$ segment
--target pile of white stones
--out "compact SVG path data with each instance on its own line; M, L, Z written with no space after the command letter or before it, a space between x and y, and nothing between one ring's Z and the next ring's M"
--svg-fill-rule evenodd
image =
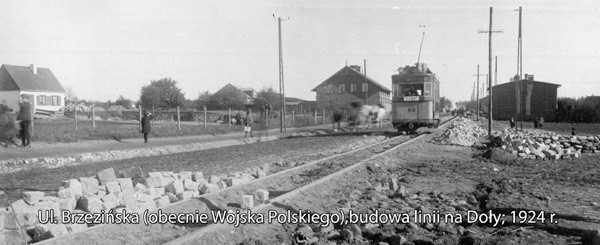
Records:
M507 151L524 159L556 159L577 158L586 153L596 153L600 152L600 135L596 136L563 136L552 132L536 129L517 131L505 129L500 136L502 140L502 149Z
M44 240L54 237L59 237L69 233L79 232L88 228L88 223L61 223L62 211L67 211L71 214L88 213L98 214L111 212L116 214L124 212L141 214L146 210L152 211L178 201L188 199L229 187L243 184L254 179L266 177L269 164L241 173L236 173L225 176L211 176L206 179L202 172L183 171L178 173L168 172L150 172L146 175L133 169L118 172L119 179L112 168L106 169L97 173L95 177L84 177L64 181L58 191L58 196L48 196L42 191L23 191L23 198L14 202L8 207L0 207L0 244L15 239L19 239L19 228L28 231L33 237L26 236L27 242ZM262 202L268 199L268 190L256 190L254 195L242 196L240 200L242 208L251 208L255 201ZM58 222L40 223L48 219L52 214Z
M450 125L443 135L435 139L438 143L445 144L464 146L472 146L478 144L482 138L487 137L487 132L478 126L476 122L468 118L458 118Z

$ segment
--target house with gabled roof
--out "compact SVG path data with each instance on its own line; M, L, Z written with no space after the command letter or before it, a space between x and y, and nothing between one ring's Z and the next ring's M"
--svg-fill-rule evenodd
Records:
M50 112L57 112L62 110L64 106L65 90L49 68L44 68L38 67L33 64L29 66L16 66L3 64L0 68L0 102L6 100L6 104L14 111L18 111L20 98L23 95L27 95L36 113L41 111Z
M358 101L364 104L375 105L381 104L385 106L391 105L391 100L390 98L391 90L361 72L359 66L352 65L344 67L310 91L316 92L317 98L317 102L328 98L333 94L342 94L354 101Z
M229 83L223 87L219 90L213 94L222 94L234 100L243 100L245 105L248 106L253 104L253 100L256 98L256 94L257 94L255 90L251 88L243 88L235 86Z

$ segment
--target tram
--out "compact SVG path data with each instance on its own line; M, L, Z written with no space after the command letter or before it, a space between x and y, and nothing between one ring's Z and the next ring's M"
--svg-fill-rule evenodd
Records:
M408 66L398 69L398 74L392 75L392 125L400 132L404 131L412 133L421 127L437 128L440 123L439 111L436 110L439 103L439 81L425 63L416 63L415 66Z

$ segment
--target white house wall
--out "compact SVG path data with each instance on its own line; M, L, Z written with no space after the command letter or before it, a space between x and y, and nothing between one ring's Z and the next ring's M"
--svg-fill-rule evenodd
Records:
M39 110L58 111L65 107L64 106L65 100L64 102L64 97L65 97L64 93L48 92L37 92L21 91L20 94L24 94L33 95L33 100L31 103L36 110L41 109ZM51 96L59 96L59 100L60 104L59 106L47 105L38 105L38 98L36 98L40 95L50 96L49 101L47 98L47 103L51 103Z

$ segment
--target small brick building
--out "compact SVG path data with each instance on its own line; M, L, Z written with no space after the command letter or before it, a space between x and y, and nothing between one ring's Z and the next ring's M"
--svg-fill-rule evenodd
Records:
M519 80L493 86L493 95L492 99L493 107L493 120L508 120L512 117L519 118L519 111L521 120L532 121L539 117L543 117L545 121L555 121L557 105L557 88L562 85L533 80L533 75L529 79ZM487 108L487 100L483 100L485 103Z

